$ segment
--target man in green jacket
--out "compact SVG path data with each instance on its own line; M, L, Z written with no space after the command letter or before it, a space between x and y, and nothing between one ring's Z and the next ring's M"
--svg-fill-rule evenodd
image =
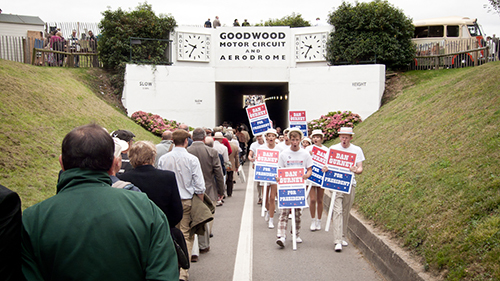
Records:
M23 264L22 269L26 280L178 280L178 265L176 253L169 231L168 221L162 211L142 193L113 188L107 172L112 167L114 144L112 139L103 128L94 123L76 128L66 135L62 144L62 154L59 159L63 170L59 181L56 195L25 210L23 216L22 250Z

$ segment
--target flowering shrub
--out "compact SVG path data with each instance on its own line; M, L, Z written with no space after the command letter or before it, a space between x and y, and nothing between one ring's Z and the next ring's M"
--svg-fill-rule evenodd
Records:
M339 111L335 112L330 112L327 114L322 116L318 119L313 120L308 123L308 128L309 134L314 130L320 129L324 134L324 140L327 141L338 137L338 130L342 127L354 127L362 121L359 115L351 112L351 111Z
M178 124L176 121L172 120L163 119L161 116L154 114L141 111L137 111L132 114L131 118L138 124L142 126L142 127L156 135L161 136L163 132L167 130L172 131L178 128Z

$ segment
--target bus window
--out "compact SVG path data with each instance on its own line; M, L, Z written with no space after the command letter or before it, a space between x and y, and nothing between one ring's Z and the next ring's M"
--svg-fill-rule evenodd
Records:
M480 36L482 35L480 30L478 26L476 25L468 25L469 32L472 37Z
M452 25L450 26L451 25L447 26L447 37L459 37L459 26L457 25Z
M430 26L429 29L429 37L443 37L443 34L444 26L440 25L438 26Z
M416 27L415 30L415 34L414 38L424 38L428 37L428 27L426 26L422 26L420 27Z

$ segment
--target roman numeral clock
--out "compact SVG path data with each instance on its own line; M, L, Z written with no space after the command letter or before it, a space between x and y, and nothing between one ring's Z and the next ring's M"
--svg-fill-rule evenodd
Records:
M191 33L183 32L178 32L177 37L177 60L180 61L206 62L210 61L211 52L210 50L211 36L208 34Z
M309 62L326 61L326 45L328 33L326 32L319 33L299 34L295 34L295 57L297 62Z

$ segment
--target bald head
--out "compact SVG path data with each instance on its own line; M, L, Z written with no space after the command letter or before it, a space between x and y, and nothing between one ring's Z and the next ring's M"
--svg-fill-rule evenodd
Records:
M179 129L182 129L186 131L189 131L189 126L186 124L180 124L179 127Z
M167 130L163 132L162 135L162 140L172 140L172 132L168 130Z
M210 146L208 147L213 147L214 143L214 139L211 137L206 137L205 140L205 145Z

